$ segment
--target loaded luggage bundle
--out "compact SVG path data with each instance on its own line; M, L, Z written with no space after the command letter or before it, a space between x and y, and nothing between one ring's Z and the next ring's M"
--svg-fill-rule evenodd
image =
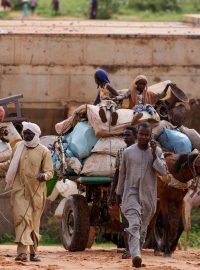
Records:
M56 124L55 128L61 139L64 153L64 157L61 158L59 147L55 147L52 158L53 157L55 171L60 172L59 170L63 170L63 161L66 160L65 169L67 175L73 173L73 167L68 166L71 158L78 159L82 167L76 170L76 174L91 176L96 176L100 175L107 176L112 176L114 172L115 157L119 149L125 146L122 137L123 132L125 128L131 125L133 121L133 110L129 109L117 109L118 118L116 126L111 126L110 112L107 110L107 122L103 123L99 115L99 106L89 105L82 105L75 110L72 116L60 123ZM184 152L191 152L192 148L191 143L187 136L175 130L174 131L165 129L159 141L159 142L164 148L177 153ZM162 107L167 104L166 99L169 100L170 95L173 97L170 99L174 102L181 101L186 102L187 98L181 90L176 87L172 89L169 89L165 98L162 103ZM160 116L156 113L152 115L146 111L142 111L142 116L139 121L147 120L154 125L160 121ZM166 81L150 86L149 89L156 93L161 92L170 81ZM159 111L163 112L163 108L159 107ZM177 146L174 148L174 141Z
M111 125L110 114L107 110L107 122L103 123L99 115L99 107L92 105L82 105L74 111L72 116L56 125L55 128L60 138L60 144L56 142L53 150L52 151L52 157L55 171L59 174L72 175L99 176L107 176L112 177L115 170L115 158L118 150L125 146L122 136L124 129L133 123L133 110L129 109L117 109L118 117L117 124L114 126ZM176 153L187 152L192 152L192 145L190 139L184 134L176 130L163 129L163 131L158 141L163 148ZM156 113L152 115L146 111L142 111L143 115L139 120L140 121L146 120L155 125L160 121L160 116ZM176 90L169 89L167 96L164 100L172 96L172 101L181 101L175 95L180 96L185 103L186 101L186 97L182 91L176 87ZM170 81L166 81L151 86L148 88L156 93L161 92L163 89ZM60 148L61 142L63 148L63 153ZM175 93L173 96L171 92Z
M52 149L52 157L55 171L60 178L69 178L73 176L78 177L84 176L93 177L103 176L112 178L115 171L115 160L118 150L125 146L122 135L126 127L130 126L133 121L133 110L127 109L117 109L118 117L117 124L114 126L111 125L110 112L107 112L107 122L103 123L99 115L99 107L97 106L84 104L77 108L70 117L60 123L56 124L55 128L58 134L58 140L54 143L54 147ZM171 130L164 127L162 133L158 141L163 149L169 151L176 153L188 153L192 151L194 138L187 129L187 134L177 129ZM155 126L160 122L160 115L161 119L165 119L164 111L166 114L169 99L174 103L187 102L188 100L185 94L177 87L173 85L173 87L169 88L167 95L156 107L158 113L152 115L145 111L142 112L143 114L139 121L148 121ZM150 86L149 89L156 93L161 92L170 81L166 81Z

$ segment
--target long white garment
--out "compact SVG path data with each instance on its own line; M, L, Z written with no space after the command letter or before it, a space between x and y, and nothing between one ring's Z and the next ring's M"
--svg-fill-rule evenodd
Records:
M28 142L24 141L24 140L18 143L14 154L10 164L9 168L7 172L5 182L6 180L6 187L5 189L12 187L13 182L16 175L19 164L20 158L23 151L25 145L26 146L32 148L36 147L40 142L39 136L41 135L41 131L39 126L33 123L24 121L23 123L22 121L23 129L22 131L27 130L28 130L32 131L35 135L32 141Z
M22 141L18 143L17 147L12 159L8 170L6 176L5 180L6 182L6 189L10 188L11 187L12 187L13 182L16 175L19 163L20 158L23 150L24 148L24 141Z
M167 171L166 163L161 149L157 147L156 151L157 157L154 161L153 158L150 147L144 151L139 148L137 144L134 144L126 149L124 152L123 160L121 164L119 175L119 179L116 193L121 196L123 195L122 200L122 211L125 216L128 220L129 226L126 230L129 234L129 238L128 240L130 252L133 257L140 256L140 245L142 245L145 239L148 225L156 210L157 196L157 173L161 175L166 175Z

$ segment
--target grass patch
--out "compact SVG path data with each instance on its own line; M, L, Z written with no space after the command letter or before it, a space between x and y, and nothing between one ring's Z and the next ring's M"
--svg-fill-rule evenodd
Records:
M8 11L1 11L0 14L0 19L3 20L7 20L11 19L10 12L11 11L6 10Z
M89 12L89 5L87 0L75 0L77 1L71 0L61 0L60 3L60 9L59 16L67 16L81 18L85 18ZM38 5L36 9L36 14L39 15L46 17L54 17L55 15L52 9L51 2L52 1L46 0L40 0L39 2L38 0Z
M168 10L153 12L149 9L143 8L138 9L138 6L134 5L134 1L128 0L116 0L118 4L117 9L114 4L114 0L112 5L107 6L107 0L99 0L99 7L101 7L101 11L98 16L104 16L109 8L109 17L111 14L111 19L118 20L143 21L181 21L184 14L200 13L200 0L181 0L177 2L178 8L174 8L174 10ZM60 13L56 16L52 10L51 1L49 0L38 0L38 4L36 10L36 14L39 16L49 18L68 16L69 17L86 19L90 17L90 0L60 0ZM12 16L9 15L14 11L0 11L0 19L10 19ZM20 11L22 15L22 7L18 8L18 10L21 9ZM107 10L104 8L107 7Z
M190 232L188 246L191 247L200 248L200 208L196 208L192 210L191 232L190 230ZM181 239L180 240L182 245L183 245L185 237L185 232L181 235Z

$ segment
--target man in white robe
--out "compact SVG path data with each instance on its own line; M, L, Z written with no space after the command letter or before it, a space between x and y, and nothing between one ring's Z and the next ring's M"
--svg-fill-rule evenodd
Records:
M6 176L6 181L7 185L6 188L12 188L11 195L11 205L13 214L15 231L17 247L17 254L16 261L27 261L28 248L30 248L30 261L37 262L41 260L36 256L36 252L40 236L39 232L40 220L45 205L46 197L46 182L53 177L53 166L50 151L40 143L39 137L41 133L39 126L33 123L23 122L23 140L17 144L11 163Z
M128 241L130 253L131 254L133 267L142 267L141 249L146 237L147 228L156 210L157 198L157 174L166 175L167 171L166 163L161 149L157 147L156 142L151 140L151 126L147 123L140 123L138 129L138 142L135 144L125 149L122 163L120 168L119 179L116 193L121 198L122 196L122 211L128 221L129 227L125 230L129 233Z

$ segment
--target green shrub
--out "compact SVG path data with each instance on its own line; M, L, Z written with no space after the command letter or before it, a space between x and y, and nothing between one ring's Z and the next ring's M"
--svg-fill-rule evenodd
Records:
M99 0L98 3L98 7L97 18L100 19L110 19L113 14L117 13L121 5L125 1L121 0Z
M8 233L4 233L6 234L1 235L0 239L0 243L9 243L14 242L15 237L14 234Z
M13 7L17 8L22 6L22 1L20 0L12 0L11 3Z
M48 221L45 225L44 224L40 230L40 232L42 236L41 243L44 244L60 243L60 232L59 234L60 228L60 221L56 220L52 217L51 216L48 220Z
M129 0L129 4L128 2L129 7L143 11L148 10L153 12L168 11L176 11L180 10L179 3L178 5L178 0L142 0Z

